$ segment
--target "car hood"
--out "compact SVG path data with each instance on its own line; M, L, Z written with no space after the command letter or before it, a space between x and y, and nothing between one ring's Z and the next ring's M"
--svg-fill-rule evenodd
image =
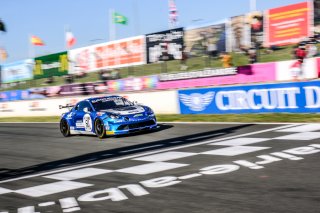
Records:
M116 108L114 109L102 110L99 112L112 113L110 114L125 115L129 115L134 114L141 113L145 112L145 109L141 106L125 106L127 107Z

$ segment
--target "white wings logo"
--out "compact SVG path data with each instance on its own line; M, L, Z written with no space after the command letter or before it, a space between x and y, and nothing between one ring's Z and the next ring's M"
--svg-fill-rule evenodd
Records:
M190 108L190 110L195 111L203 111L212 101L214 96L214 92L208 92L204 94L196 93L194 93L190 95L182 94L179 95L182 103Z

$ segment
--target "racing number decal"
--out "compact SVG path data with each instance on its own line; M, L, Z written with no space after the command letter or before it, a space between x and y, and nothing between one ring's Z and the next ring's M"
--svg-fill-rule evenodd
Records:
M90 131L91 133L92 129L92 123L91 116L89 114L85 114L83 118L83 122L85 129L85 131Z

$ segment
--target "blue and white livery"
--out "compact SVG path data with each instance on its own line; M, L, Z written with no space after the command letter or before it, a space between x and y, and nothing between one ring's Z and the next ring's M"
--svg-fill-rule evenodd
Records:
M65 137L76 134L94 134L103 139L107 135L120 135L145 130L150 130L157 127L157 123L155 115L152 109L146 106L136 104L127 100L123 97L114 95L103 97L86 99L78 103L74 106L60 106L60 108L71 108L69 112L63 114L60 121L60 131Z

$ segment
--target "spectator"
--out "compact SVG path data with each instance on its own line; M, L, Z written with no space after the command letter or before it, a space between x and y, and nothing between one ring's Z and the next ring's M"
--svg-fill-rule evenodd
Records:
M246 55L248 55L249 48L248 47L244 45L240 45L240 47L239 47L241 52L245 54Z
M250 48L248 52L249 59L249 63L252 64L257 62L257 52L255 48Z
M280 47L276 45L271 45L269 49L272 51L275 51L280 50Z
M106 81L110 79L110 73L106 70L100 70L99 73L99 77L101 81Z
M111 73L111 77L113 80L118 79L120 79L120 73L118 69L114 69L116 70L112 70Z
M50 77L49 76L45 82L44 80L44 84L51 84L55 82L54 78L55 77L51 76Z
M76 73L75 77L78 78L83 78L87 76L87 73L85 71L81 71L77 73Z
M223 52L221 56L221 60L224 68L227 68L232 67L232 57L229 53L225 52Z
M311 44L307 44L306 49L307 49L307 53L306 57L309 58L314 57L318 54L318 50L316 46L317 45Z
M70 84L74 82L74 78L73 75L69 74L68 73L65 77L65 83Z
M294 59L298 59L297 56L297 54L296 53L299 47L298 43L297 45L294 45L293 47L292 54Z
M307 55L307 53L305 49L305 45L299 45L299 46L295 51L295 58L298 59L302 60L302 64L303 62L303 61Z
M291 69L291 73L294 81L295 81L299 80L299 77L302 76L303 72L301 71L303 71L302 66L303 64L303 60L301 59L299 59L293 63L290 68Z
M182 51L181 66L181 70L187 70L188 67L187 64L188 55L185 49L185 46L183 46Z
M207 50L209 57L214 58L216 58L218 55L217 45L213 43L209 43L207 47Z

